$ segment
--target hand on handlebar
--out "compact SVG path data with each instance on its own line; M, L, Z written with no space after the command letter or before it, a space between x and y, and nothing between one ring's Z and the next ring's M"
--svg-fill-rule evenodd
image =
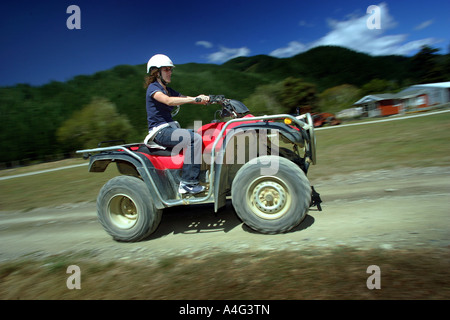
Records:
M197 103L208 104L212 104L217 103L221 104L227 101L227 99L222 95L211 95L207 96L203 95L200 95L195 98L195 102Z
M209 103L210 97L205 95L199 95L195 98L195 102L201 104L205 105Z

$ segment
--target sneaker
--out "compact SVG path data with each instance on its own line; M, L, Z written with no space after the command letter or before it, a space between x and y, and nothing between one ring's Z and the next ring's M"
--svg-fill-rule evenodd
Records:
M179 189L180 190L178 190L180 194L190 193L191 194L195 194L203 192L205 189L205 187L198 184L186 184L182 182L180 182Z

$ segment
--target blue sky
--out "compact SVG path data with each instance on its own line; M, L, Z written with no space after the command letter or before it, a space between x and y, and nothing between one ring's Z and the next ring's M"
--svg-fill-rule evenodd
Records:
M275 57L289 57L320 45L339 45L373 55L397 54L410 56L417 52L423 44L441 49L440 54L448 53L450 45L450 0L410 1L398 0L385 2L354 0L338 1L262 0L192 1L116 0L83 0L25 1L17 0L0 3L0 86L28 83L32 85L40 85L53 81L67 81L79 74L91 74L123 64L137 65L146 63L150 56L157 53L164 53L170 56L176 65L191 62L220 64L236 56L271 55ZM65 12L70 5L77 5L80 9L80 29L68 29L66 23L72 13ZM366 24L369 18L375 24L375 11L367 12L367 8L375 4L380 10L379 29L369 29Z

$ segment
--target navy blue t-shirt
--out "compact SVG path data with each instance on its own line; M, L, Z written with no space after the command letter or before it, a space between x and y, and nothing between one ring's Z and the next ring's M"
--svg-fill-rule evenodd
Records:
M159 82L155 81L148 86L146 96L146 105L148 125L149 130L154 127L159 125L173 121L171 113L174 107L161 103L153 98L154 93L159 91L169 96L174 97L179 97L182 95L171 88L167 87L167 92Z

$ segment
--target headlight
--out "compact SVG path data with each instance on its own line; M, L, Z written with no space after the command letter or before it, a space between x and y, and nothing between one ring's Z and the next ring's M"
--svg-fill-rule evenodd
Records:
M291 125L292 124L292 120L290 118L286 118L285 117L284 122L286 125Z

